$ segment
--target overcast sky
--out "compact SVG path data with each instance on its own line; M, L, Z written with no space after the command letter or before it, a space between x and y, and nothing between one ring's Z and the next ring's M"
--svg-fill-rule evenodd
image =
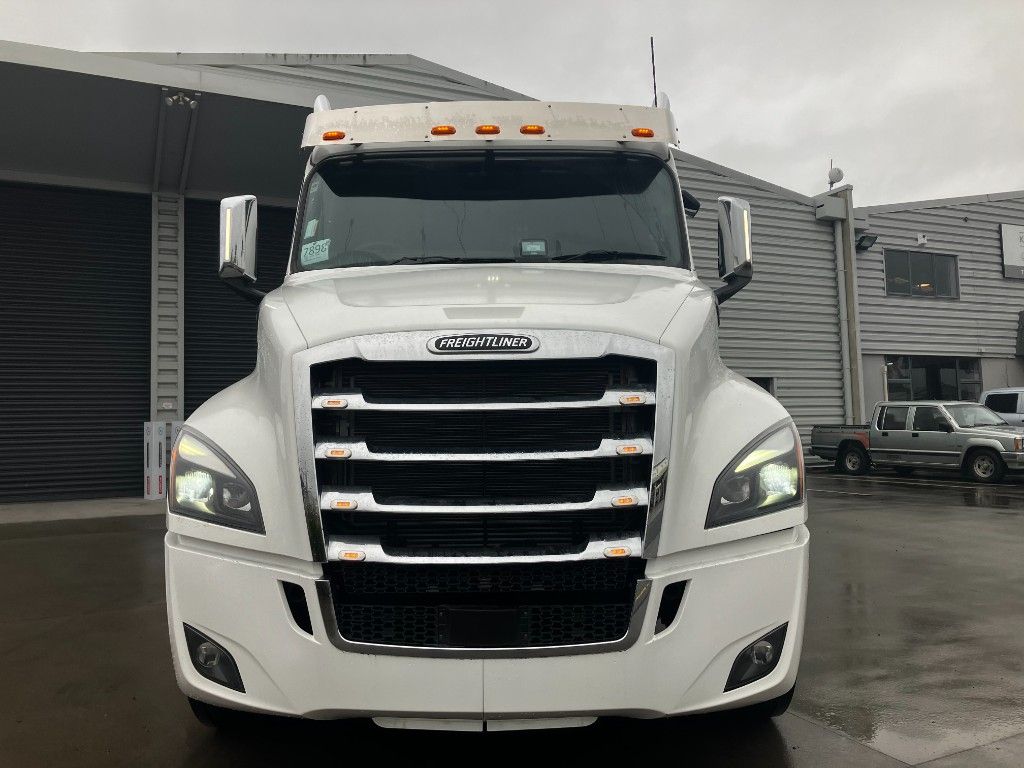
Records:
M669 93L684 150L810 195L824 190L830 156L845 171L859 205L1024 189L1024 0L743 0L495 1L405 0L0 0L0 36L11 40L80 50L333 53L338 52L411 53L543 99L651 103L648 35L656 37L659 89Z

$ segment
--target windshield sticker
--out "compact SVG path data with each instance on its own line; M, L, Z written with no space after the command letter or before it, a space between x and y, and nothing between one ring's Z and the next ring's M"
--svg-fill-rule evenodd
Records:
M520 254L523 256L546 256L546 240L522 240L520 243Z
M319 263L327 260L329 257L330 238L304 244L301 249L300 254L300 261L303 266Z
M318 223L318 219L312 219L307 222L306 227L304 233L303 239L308 239L314 236L316 233Z

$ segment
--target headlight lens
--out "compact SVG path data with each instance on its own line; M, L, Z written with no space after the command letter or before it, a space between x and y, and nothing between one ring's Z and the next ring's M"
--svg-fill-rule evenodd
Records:
M802 451L798 434L792 422L762 436L746 447L719 477L714 488L705 527L711 528L767 514L802 502L804 484Z
M169 509L174 513L216 524L262 534L265 529L255 490L251 482L230 458L208 440L183 429L172 452L170 468Z

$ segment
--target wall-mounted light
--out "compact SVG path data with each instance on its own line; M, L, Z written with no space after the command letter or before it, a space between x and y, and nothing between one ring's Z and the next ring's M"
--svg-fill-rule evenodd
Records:
M857 252L863 252L873 247L878 238L878 235L867 233L859 236L856 242L856 246L855 247Z

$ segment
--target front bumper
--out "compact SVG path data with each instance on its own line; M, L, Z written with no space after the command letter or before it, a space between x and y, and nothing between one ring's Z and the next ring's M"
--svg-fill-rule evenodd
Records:
M1001 455L1007 468L1013 470L1019 470L1024 469L1024 453L1016 452L1002 452Z
M628 649L607 653L529 658L434 658L342 652L331 643L317 600L318 565L269 557L170 534L166 538L167 603L174 667L180 688L187 695L213 704L254 711L313 718L370 717L431 721L505 721L511 727L526 727L530 721L562 718L564 725L606 715L648 718L731 708L770 699L789 691L796 679L803 631L809 533L802 525L788 530L651 560L646 564L652 590L638 639ZM736 655L751 642L786 621L790 624L779 664L767 677L727 693L722 691ZM245 693L233 691L199 676L189 659L182 627L187 622L232 653L245 684ZM682 579L689 583L673 624L656 634L655 625L663 588ZM281 581L300 584L311 608L312 637L292 622Z

